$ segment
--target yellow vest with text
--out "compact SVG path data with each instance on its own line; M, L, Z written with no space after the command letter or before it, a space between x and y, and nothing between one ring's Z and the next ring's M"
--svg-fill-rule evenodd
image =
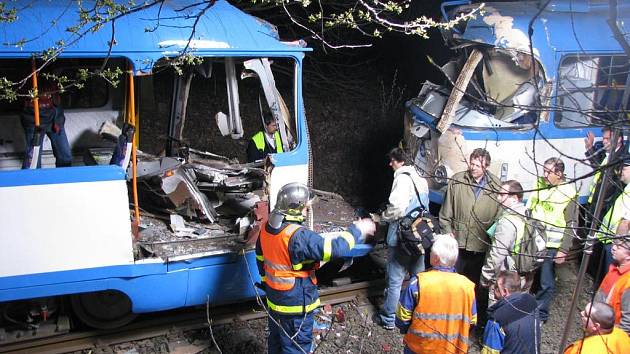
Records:
M533 192L527 202L527 208L531 210L533 218L539 220L545 225L547 239L546 248L560 248L566 224L564 211L568 205L577 195L577 191L573 183L554 186L548 186L540 178L537 187L538 190Z

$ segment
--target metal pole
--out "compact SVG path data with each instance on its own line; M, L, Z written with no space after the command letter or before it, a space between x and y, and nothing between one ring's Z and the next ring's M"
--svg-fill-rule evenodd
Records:
M573 318L575 314L579 295L581 293L583 280L592 252L593 247L595 240L595 234L598 228L591 225L584 247L583 256L578 273L576 283L572 297L569 312L565 324L563 333L558 351L558 354L563 354L573 322ZM612 167L617 161L617 156L616 151L618 138L620 135L619 129L613 129L611 136L611 149L607 163L610 167L606 168L603 173L601 181L601 187L598 193L593 216L593 221L599 220L603 206L604 198L606 191L609 186L609 177L611 173Z

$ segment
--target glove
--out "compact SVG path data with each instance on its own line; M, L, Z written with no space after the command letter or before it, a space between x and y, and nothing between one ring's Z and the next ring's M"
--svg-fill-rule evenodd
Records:
M361 233L361 240L359 240L363 243L367 237L368 236L370 236L374 234L376 230L376 226L374 222L370 219L366 218L364 219L360 219L353 222L354 225L358 228Z
M381 221L381 217L380 214L372 213L369 214L369 215L373 222L378 223L382 222Z

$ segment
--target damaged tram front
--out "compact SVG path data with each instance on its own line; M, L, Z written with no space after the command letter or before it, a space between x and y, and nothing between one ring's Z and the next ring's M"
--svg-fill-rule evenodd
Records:
M453 174L467 169L468 156L476 148L486 148L491 156L490 170L503 181L513 179L520 181L526 191L536 188L536 178L542 175L542 165L549 157L561 157L566 165L565 172L569 180L576 179L581 201L585 203L592 167L585 159L584 139L589 131L601 137L600 126L611 126L618 112L629 108L623 106L629 75L628 58L606 22L609 12L607 2L553 0L548 3L535 1L486 3L482 14L443 33L446 43L459 55L440 68L446 79L442 86L426 81L418 96L407 102L405 121L405 146L413 154L416 165L429 177L431 202L441 204L446 184ZM453 1L442 4L445 19L452 18L475 5L463 5L466 1ZM628 23L629 5L619 3L620 24Z
M70 149L71 167L54 167L59 158L47 137L40 146L25 144L24 115L30 96L0 102L0 210L3 220L0 242L0 307L4 334L7 326L16 331L0 337L0 343L46 331L58 332L68 328L63 305L68 298L77 317L90 326L107 329L125 324L139 313L203 304L223 304L253 298L259 277L252 245L258 227L274 203L278 189L289 182L309 183L310 149L302 96L302 62L306 49L297 44L279 41L277 30L267 23L244 13L222 0L213 3L169 2L132 12L97 30L68 31L81 22L75 3L70 0L19 5L15 22L3 23L0 69L4 77L18 83L17 94L35 93L35 79L39 80L40 113L45 112L44 95L57 96L47 103L62 108L65 122L54 121L50 128L56 133L64 129ZM264 120L277 122L281 152L262 160L246 163L245 154L247 139L264 128ZM54 61L46 61L40 56L54 43L65 46ZM32 163L24 163L25 152L31 152ZM40 324L53 318L58 322L48 327ZM55 89L45 93L45 81ZM41 168L37 167L37 152L41 154Z

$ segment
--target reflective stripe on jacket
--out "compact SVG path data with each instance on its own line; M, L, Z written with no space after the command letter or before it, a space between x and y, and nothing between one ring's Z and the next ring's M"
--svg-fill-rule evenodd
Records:
M561 246L566 224L565 214L564 213L565 209L578 193L573 183L554 186L548 186L543 180L539 179L537 187L538 191L534 191L527 202L527 206L532 212L532 217L540 221L545 225L547 240L546 244L547 248L558 248Z
M260 151L264 151L265 149L265 138L264 134L266 134L262 131L260 131L253 136L252 135L252 140L254 141L256 148ZM282 143L280 135L278 131L277 130L274 134L275 148L275 152L278 153L282 153L283 151Z
M289 255L288 246L290 238L302 226L294 224L287 224L278 235L271 234L264 227L260 234L263 257L266 284L273 289L281 291L286 291L292 289L295 284L295 278L304 278L311 277L314 283L316 283L314 269L308 270L301 270L305 266L301 263L296 265L292 265Z
M630 184L625 186L625 187L623 192L616 198L614 203L611 208L608 209L602 220L599 230L596 235L599 240L605 244L609 244L613 242L609 235L611 234L615 234L618 226L624 214L624 211L630 208Z
M469 332L471 324L475 323L476 319L473 313L474 293L474 284L465 277L459 274L434 270L417 274L419 287L417 305L413 311L411 323L403 342L415 353L436 353L440 352L457 353L466 353L469 345Z

